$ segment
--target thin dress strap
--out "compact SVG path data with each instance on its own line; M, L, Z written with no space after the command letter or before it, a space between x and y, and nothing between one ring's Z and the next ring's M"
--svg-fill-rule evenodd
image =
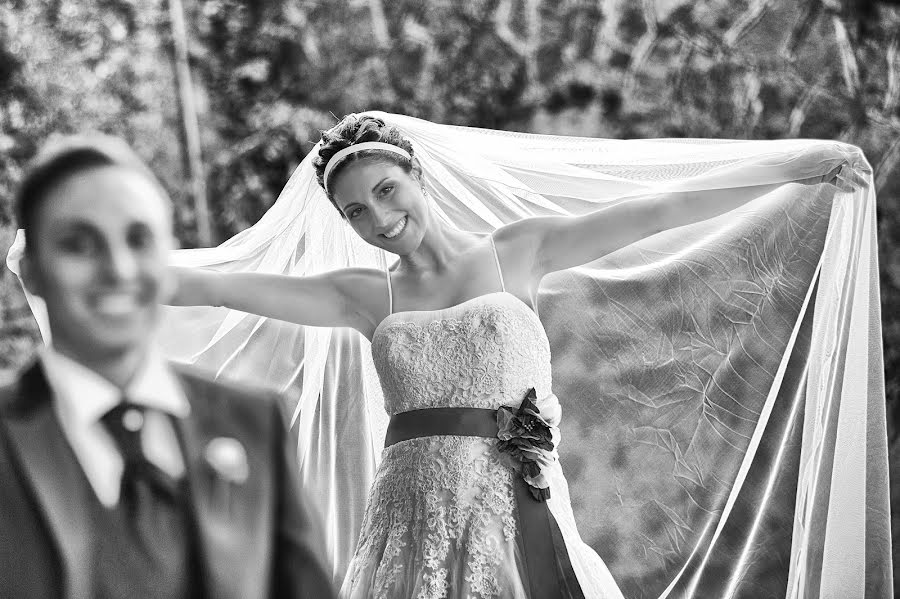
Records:
M387 282L388 295L389 303L389 310L388 315L393 314L393 299L391 281L390 272L389 267L386 267L385 271Z
M493 236L490 234L490 239L498 274L500 281L502 291L506 291L501 267L496 247Z

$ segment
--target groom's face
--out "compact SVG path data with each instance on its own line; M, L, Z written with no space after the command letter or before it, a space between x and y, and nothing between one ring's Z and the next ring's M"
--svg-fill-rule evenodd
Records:
M171 205L158 188L142 174L120 166L99 166L71 174L47 190L39 205L31 231L27 232L27 250L23 265L23 276L30 291L46 301L53 343L58 350L92 361L114 358L124 352L141 348L152 338L159 316L159 303L167 299L172 289L172 279L167 267L168 253L172 246Z

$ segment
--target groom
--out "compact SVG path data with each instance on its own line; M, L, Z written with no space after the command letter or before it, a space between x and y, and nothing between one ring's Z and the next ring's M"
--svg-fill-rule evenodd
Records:
M330 572L321 557L324 547L308 505L301 504L297 467L285 420L274 397L213 382L165 362L153 341L161 305L173 288L166 262L172 244L171 203L153 175L124 143L111 137L65 138L41 154L27 172L16 198L17 217L28 238L20 272L28 290L45 301L52 340L14 384L0 388L0 597L59 598L324 598L333 597Z

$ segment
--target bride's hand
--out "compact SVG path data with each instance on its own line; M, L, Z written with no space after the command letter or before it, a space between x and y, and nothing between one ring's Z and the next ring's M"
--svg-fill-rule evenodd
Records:
M847 193L851 193L862 187L865 187L868 183L863 174L856 169L852 168L846 163L842 163L825 174L820 176L808 178L798 181L800 184L813 185L824 183L832 184L842 191Z
M800 180L796 182L798 183L806 185L813 185L823 183L828 183L837 185L838 179L844 166L842 163L825 174Z

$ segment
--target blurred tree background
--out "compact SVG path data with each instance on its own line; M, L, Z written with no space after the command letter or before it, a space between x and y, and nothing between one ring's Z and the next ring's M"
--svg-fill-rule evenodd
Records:
M878 198L883 323L894 507L900 501L900 265L900 6L875 0L468 0L142 0L0 0L0 253L4 254L15 233L10 200L24 164L51 133L99 130L125 136L160 176L176 202L178 235L185 247L204 242L194 195L205 187L212 243L218 243L254 223L275 200L286 179L325 129L344 113L378 108L446 123L514 130L620 138L691 137L766 139L793 137L836 139L861 146L874 169ZM11 372L30 358L38 332L13 276L0 268L0 372ZM180 101L177 73L178 41L187 41L193 107L197 114L201 171L191 160L191 107ZM187 36L182 38L172 16L183 16ZM895 539L900 525L895 507Z

